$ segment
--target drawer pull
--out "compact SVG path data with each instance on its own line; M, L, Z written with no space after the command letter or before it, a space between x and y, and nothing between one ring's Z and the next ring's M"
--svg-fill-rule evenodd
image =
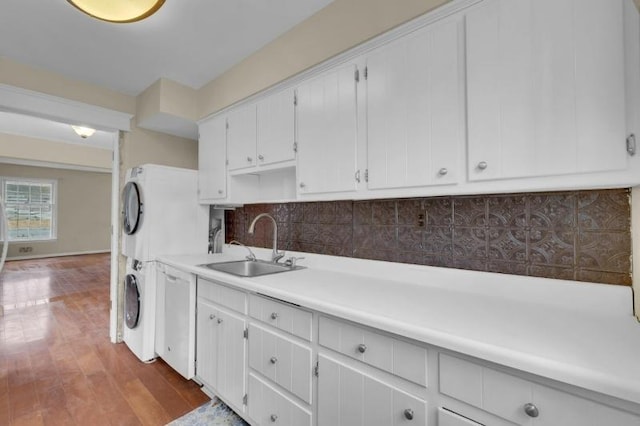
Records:
M215 316L214 314L210 314L209 317L210 320L212 320L216 317Z
M223 320L222 318L218 318L217 321L218 324L220 324L224 321Z
M276 320L278 317L278 313L274 312L272 312L270 316L270 317L272 320Z
M270 363L272 364L276 364L278 360L277 359L276 357L271 357L270 359Z
M358 352L363 353L367 350L367 346L364 344L359 344L357 348Z
M526 403L523 408L524 408L524 412L530 417L535 418L539 416L539 411L537 407L534 404L530 403Z
M276 414L272 414L270 417L271 422L275 422L274 423L277 421L278 417Z
M404 415L407 420L413 420L414 418L414 412L412 409L408 408L404 410Z
M487 169L488 165L488 163L484 161L482 161L478 163L477 168L482 171L483 170Z
M441 168L438 173L440 176L444 176L448 173L448 169L446 168Z

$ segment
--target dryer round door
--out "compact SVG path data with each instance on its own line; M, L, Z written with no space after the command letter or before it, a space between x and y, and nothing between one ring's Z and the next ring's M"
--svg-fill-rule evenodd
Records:
M134 329L138 325L140 314L140 293L136 276L132 274L128 274L125 278L125 298L124 302L125 314L125 320L126 326L130 329Z
M138 185L134 182L128 182L123 189L123 229L126 235L133 235L141 225L143 212L143 205L140 191Z

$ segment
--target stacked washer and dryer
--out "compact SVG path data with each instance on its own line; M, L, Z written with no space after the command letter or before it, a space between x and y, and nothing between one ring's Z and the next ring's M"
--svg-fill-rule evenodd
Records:
M198 204L197 187L197 171L186 169L149 164L145 164L128 170L122 196L123 208L123 225L122 254L127 257L126 263L123 340L134 354L142 361L147 362L156 358L155 341L156 334L155 330L157 309L156 303L157 297L155 259L160 255L206 253L208 245L208 207Z

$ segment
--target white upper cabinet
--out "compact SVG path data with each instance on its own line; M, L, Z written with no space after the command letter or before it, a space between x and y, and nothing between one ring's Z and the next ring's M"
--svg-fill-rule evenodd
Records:
M199 124L198 164L198 184L199 200L203 202L226 198L226 118L217 116Z
M256 151L257 123L256 105L253 103L237 107L228 113L228 130L227 135L228 157L228 169L233 170L255 166L257 164Z
M300 85L297 90L298 174L298 185L300 195L323 193L355 191L357 188L357 96L356 65L348 64L331 70Z
M464 115L463 44L462 19L457 16L427 26L374 51L367 57L367 139L368 189L398 188L456 183L460 175L459 158L464 142Z
M258 102L257 107L257 163L259 166L283 162L295 159L294 140L295 121L294 104L294 93L293 89L288 89L279 93L269 96Z
M467 12L468 134L468 171L470 180L543 176L617 170L625 168L627 164L625 148L625 81L623 0L487 0Z

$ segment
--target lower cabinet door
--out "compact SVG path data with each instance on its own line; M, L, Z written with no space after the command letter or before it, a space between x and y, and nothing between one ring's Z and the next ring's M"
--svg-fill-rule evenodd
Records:
M197 341L196 358L197 359L196 372L197 377L208 386L215 387L218 381L217 374L218 370L217 365L218 331L217 322L217 311L214 306L198 298L197 307L197 328L196 337Z
M312 416L310 412L303 408L286 396L275 389L265 381L250 373L249 380L248 401L247 405L249 416L260 426L274 425L285 426L311 426L312 422Z
M457 414L442 408L438 408L438 426L483 426L483 425L474 421L468 419Z
M239 409L243 407L243 400L245 393L245 383L246 341L244 337L245 323L244 318L238 315L218 309L217 314L216 324L218 328L219 337L217 351L217 383L213 384L223 398L228 402L234 405Z
M427 403L423 400L407 393L391 385L352 368L340 362L319 354L318 397L318 426L395 426L404 425L409 426L418 425L423 426L427 425L426 415Z

